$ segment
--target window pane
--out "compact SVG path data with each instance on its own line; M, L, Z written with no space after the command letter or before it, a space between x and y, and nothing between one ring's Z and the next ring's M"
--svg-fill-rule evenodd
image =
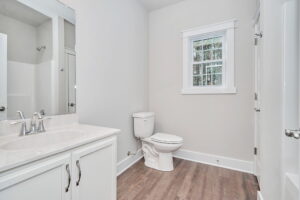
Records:
M194 76L193 79L193 86L200 86L200 77L198 76Z
M205 39L203 42L203 50L208 50L212 49L212 47L213 39Z
M220 74L216 74L212 76L213 81L212 79L212 81L213 85L218 86L218 85L222 85L222 75Z
M202 47L203 49L202 42L203 44L202 40L197 40L199 41L194 41L193 44L193 52L194 62L197 62L202 61L203 57L203 53L202 49L203 51Z
M194 62L198 62L203 60L203 52L201 51L196 51L195 49L194 54Z
M205 74L203 77L202 83L204 83L201 85L206 86L207 84L206 79L207 81L206 76Z
M218 50L213 50L213 53L212 60L221 60L222 58L222 50L220 49L216 49Z
M200 73L201 68L201 64L197 64L193 66L193 75L199 75Z
M223 63L223 37L214 37L201 40L193 41L193 62L196 64L193 64L193 86L219 86L223 84L222 76L223 70L222 71Z
M211 60L211 51L204 51L204 61Z
M217 37L219 38L214 38L214 45L213 45L215 49L220 48L222 48L222 37Z

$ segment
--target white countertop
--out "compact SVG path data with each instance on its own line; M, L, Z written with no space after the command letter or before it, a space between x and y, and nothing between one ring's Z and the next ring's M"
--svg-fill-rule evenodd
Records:
M52 155L66 151L77 147L86 144L108 137L118 134L121 130L116 129L100 127L75 123L71 124L54 128L47 130L47 132L34 135L26 136L21 137L16 135L0 136L0 173L23 165L28 163L42 159Z

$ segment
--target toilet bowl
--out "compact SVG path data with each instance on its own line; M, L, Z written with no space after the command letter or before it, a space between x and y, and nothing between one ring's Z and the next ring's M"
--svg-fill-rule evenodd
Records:
M182 145L183 143L183 139L179 137L172 135L161 133L157 133L150 137L142 140L142 148L145 160L145 166L153 168L162 171L170 171L174 170L173 161L173 152L177 151ZM153 138L156 138L161 137L163 134L164 136L165 141L158 141Z
M136 113L133 115L134 119L134 128L135 136L141 139L142 143L142 149L145 161L145 166L152 168L162 171L170 171L174 170L173 161L173 152L177 151L183 144L183 138L174 135L163 133L159 133L153 134L154 126L154 113Z

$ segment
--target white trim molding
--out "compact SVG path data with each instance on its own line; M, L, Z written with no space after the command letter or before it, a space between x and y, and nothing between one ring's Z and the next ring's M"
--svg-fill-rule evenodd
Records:
M174 157L182 159L191 161L205 164L219 167L247 173L253 174L254 172L254 163L250 161L246 161L237 159L231 158L215 155L202 153L183 149L181 149L174 153Z
M139 149L136 154L136 155L128 157L117 163L117 176L121 175L124 172L129 168L136 163L141 159L143 158L143 154L141 149Z
M185 95L190 94L194 95L197 94L235 94L237 91L235 85L235 67L234 58L235 52L234 48L235 44L235 36L236 20L235 19L227 21L221 23L213 24L188 30L182 31L183 43L183 87L181 93ZM193 83L193 42L200 40L210 39L215 37L222 37L222 58L222 85L210 86L194 86Z

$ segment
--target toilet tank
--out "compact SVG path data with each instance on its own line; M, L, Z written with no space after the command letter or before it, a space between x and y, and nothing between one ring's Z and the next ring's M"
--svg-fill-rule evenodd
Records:
M134 133L137 138L143 139L149 137L153 134L154 130L154 118L155 114L151 112L140 112L142 113L137 113L133 114L134 122Z

